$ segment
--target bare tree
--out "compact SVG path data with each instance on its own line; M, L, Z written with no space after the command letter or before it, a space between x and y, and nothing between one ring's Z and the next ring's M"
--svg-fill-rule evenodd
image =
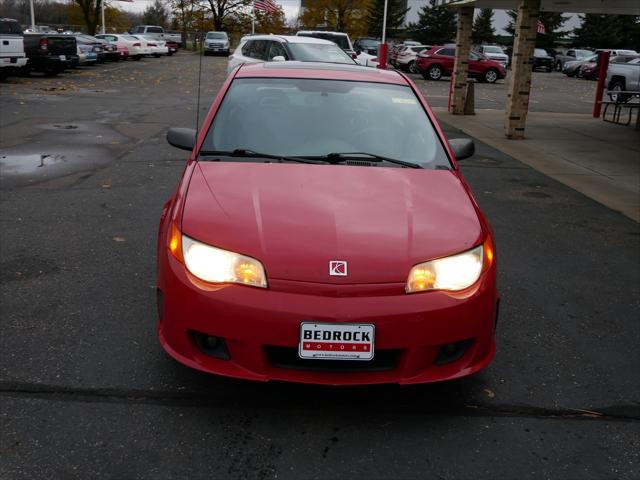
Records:
M239 14L244 10L251 5L251 0L207 0L211 10L215 30L220 31L224 30L226 21L230 17Z

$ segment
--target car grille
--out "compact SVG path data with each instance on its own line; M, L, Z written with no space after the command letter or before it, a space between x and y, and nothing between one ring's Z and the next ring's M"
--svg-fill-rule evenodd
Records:
M377 371L386 371L395 369L401 356L402 350L382 350L376 351L372 360L368 361L338 360L323 360L303 359L299 358L297 348L269 346L265 348L268 359L272 366L278 368L319 371L359 372L360 371L370 372Z

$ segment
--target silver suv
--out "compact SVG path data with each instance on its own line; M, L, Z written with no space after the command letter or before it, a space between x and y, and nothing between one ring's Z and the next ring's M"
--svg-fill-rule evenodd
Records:
M230 45L229 38L226 32L220 31L211 31L206 34L204 41L204 55L214 54L219 53L229 56L230 50Z
M278 61L324 62L356 65L356 63L348 54L337 45L330 41L310 37L298 36L268 35L249 35L242 38L240 43L229 58L227 73L231 73L234 68L241 64Z

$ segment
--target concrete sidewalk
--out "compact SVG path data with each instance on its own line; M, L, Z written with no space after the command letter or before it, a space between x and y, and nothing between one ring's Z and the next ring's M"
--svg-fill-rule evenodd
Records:
M477 110L474 116L450 115L445 108L434 108L439 120L534 168L550 177L635 220L640 223L640 132L630 127L606 123L589 115L529 112L525 140L508 140L504 134L504 110Z

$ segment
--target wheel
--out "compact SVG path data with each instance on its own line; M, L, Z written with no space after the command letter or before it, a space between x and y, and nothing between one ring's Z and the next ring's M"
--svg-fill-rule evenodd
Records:
M142 59L142 55L137 55L133 57L134 61L140 61Z
M609 93L609 98L610 96L611 101L618 103L626 103L630 98L629 94L617 93ZM621 92L625 90L625 86L623 82L617 79L610 87L610 92Z
M427 79L436 81L441 79L443 75L443 71L441 66L437 65L433 65L428 68L427 73L428 74L424 77Z
M484 73L482 78L484 82L489 83L495 83L499 77L499 73L496 69L492 68L488 68Z
M161 55L157 53L155 54L154 55L155 58L159 58Z
M417 65L416 61L411 61L408 65L408 71L411 73L416 74L420 73L420 71Z
M174 53L175 52L169 51L167 55L170 56L172 56Z
M563 67L562 66L561 62L559 61L557 61L555 65L555 67L556 71L561 72Z

